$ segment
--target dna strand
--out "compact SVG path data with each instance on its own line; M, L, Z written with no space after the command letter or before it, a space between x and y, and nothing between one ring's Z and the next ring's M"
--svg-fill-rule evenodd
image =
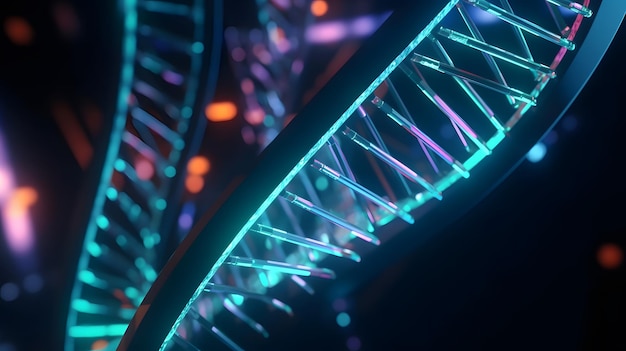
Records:
M439 1L431 5L413 4L394 12L387 21L260 155L251 171L224 195L206 216L199 220L165 266L139 306L122 340L119 349L207 349L216 340L233 350L241 350L247 342L225 332L219 315L230 314L264 338L270 334L255 318L247 302L257 300L289 315L295 313L286 303L270 294L277 284L293 284L312 294L317 279L348 279L345 273L355 267L348 261L364 263L393 243L412 241L405 236L394 237L408 227L433 233L490 188L553 124L582 87L605 50L624 15L624 5L607 0L591 8L588 0L580 3L553 0L529 2L462 1Z
M221 18L222 2L201 0L169 1L138 0L124 2L118 19L123 30L121 67L115 115L109 126L106 148L99 160L98 181L84 232L83 249L78 261L68 310L65 343L65 350L96 350L115 349L138 305L156 277L166 253L165 247L180 196L182 175L180 171L195 152L205 127L204 119L192 118L211 96L217 76L217 65L222 33Z

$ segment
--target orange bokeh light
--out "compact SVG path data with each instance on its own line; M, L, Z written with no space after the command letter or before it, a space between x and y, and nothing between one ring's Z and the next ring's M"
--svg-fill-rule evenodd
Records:
M315 16L320 17L326 14L328 10L328 5L326 1L324 0L313 0L310 6L311 13Z
M95 341L94 341L91 346L91 350L94 351L99 350L103 350L107 348L109 344L108 340L100 339Z
M31 44L34 36L34 32L30 24L23 18L14 16L6 19L4 25L5 32L7 36L14 44L24 46Z
M189 175L188 175L185 181L185 186L188 192L193 194L197 194L198 193L203 189L204 185L204 180L201 176L192 174L191 174Z
M614 269L618 268L621 264L623 260L623 251L618 245L611 243L601 245L597 252L597 259L600 266L606 269Z
M193 156L189 161L187 165L187 170L189 174L196 175L204 175L209 172L211 166L210 162L206 157L202 156Z
M232 102L228 101L224 101L222 102L214 102L209 104L205 109L205 114L208 120L215 122L220 122L227 121L231 120L235 118L238 110L236 105Z
M22 187L15 190L12 195L10 201L13 206L24 209L28 208L36 202L38 198L38 194L36 190L30 187Z

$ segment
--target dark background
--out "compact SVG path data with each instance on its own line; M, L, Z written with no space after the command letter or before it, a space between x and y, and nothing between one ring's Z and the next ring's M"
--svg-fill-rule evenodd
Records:
M597 259L603 245L614 242L620 249L626 247L624 216L626 188L623 179L626 148L624 136L624 53L626 34L622 29L597 71L551 135L546 156L540 163L524 162L488 196L473 209L405 257L397 257L376 277L345 295L345 310L353 319L347 328L337 327L333 303L318 295L307 302L312 308L304 309L269 342L274 349L346 349L346 340L356 335L360 340L362 350L418 349L429 350L471 349L526 350L626 350L626 277L623 266L606 270ZM63 296L75 258L69 255L70 223L81 212L74 207L87 171L75 160L51 114L59 102L67 103L85 121L107 99L111 89L106 78L116 74L109 63L114 57L106 21L98 7L79 2L40 1L4 2L0 7L0 20L4 25L10 16L21 16L33 27L33 38L28 45L15 45L4 32L0 36L0 128L15 168L18 185L35 187L40 195L32 210L36 231L36 254L27 261L15 261L2 240L0 244L0 286L10 283L20 286L39 277L43 285L38 289L22 289L15 301L0 301L0 351L60 349L63 336ZM73 29L59 26L58 16L73 14L79 26ZM97 124L89 136L92 144L98 141ZM71 12L59 11L59 6L70 5Z

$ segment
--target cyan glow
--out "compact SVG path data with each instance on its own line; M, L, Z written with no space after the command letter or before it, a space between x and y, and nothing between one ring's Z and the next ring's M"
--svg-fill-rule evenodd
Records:
M129 324L111 324L107 325L88 325L74 326L70 327L68 332L71 337L80 338L108 337L118 337L123 335L127 328Z
M351 323L351 319L349 315L345 312L342 312L337 315L336 320L337 324L341 327L346 327Z
M136 55L136 39L137 19L136 0L126 0L121 3L124 16L124 26L121 68L116 106L116 113L113 117L112 130L110 134L108 146L104 160L97 192L94 198L89 223L86 229L84 240L85 245L95 240L98 228L97 219L101 215L115 164L117 159L128 112L128 98L130 94L134 71L134 62ZM80 258L78 264L78 278L74 284L71 295L71 300L79 299L82 288L81 282L85 277L90 256L84 253ZM77 314L69 312L67 320L68 334L71 338L74 334L84 335L83 330L76 330ZM65 349L70 350L74 349L71 339L66 337ZM126 328L126 324L121 331L118 336L122 335ZM96 279L92 272L91 278Z
M535 163L539 162L543 159L546 154L547 150L547 148L545 144L541 142L538 142L537 144L533 146L529 152L527 153L526 157L530 162Z
M357 98L349 108L341 115L337 121L320 139L313 147L294 167L255 212L251 218L246 222L235 236L222 255L215 263L211 269L200 283L196 290L187 303L172 326L168 334L164 339L159 350L164 351L169 341L173 336L180 324L187 314L196 300L202 293L205 287L212 278L217 270L223 265L225 260L229 257L231 252L270 205L293 179L296 175L310 160L320 149L338 130L366 99L397 67L417 46L425 37L431 33L434 28L441 20L456 4L459 0L451 0L424 29L390 64Z

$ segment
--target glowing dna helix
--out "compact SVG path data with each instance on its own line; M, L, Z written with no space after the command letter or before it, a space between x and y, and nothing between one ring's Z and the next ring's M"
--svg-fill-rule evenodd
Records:
M86 226L82 253L78 263L68 311L65 350L115 349L138 305L156 277L164 255L161 242L167 241L180 193L181 171L197 147L205 127L202 119L192 118L206 103L214 87L222 32L221 1L188 0L178 1L126 0L120 13L123 24L122 60L116 112L109 128L109 139L98 170L99 178Z
M458 210L487 189L513 164L502 159L517 159L551 126L576 95L594 69L624 16L624 3L604 1L593 15L588 2L578 3L552 0L511 4L506 0L497 4L482 0L471 0L412 5L394 13L310 103L263 152L250 172L196 225L166 265L137 312L121 343L121 349L205 350L208 338L218 339L233 350L241 350L240 341L230 337L217 326L215 316L220 310L227 310L264 337L270 333L243 310L242 301L258 299L290 314L292 308L267 294L270 287L288 279L307 290L313 289L306 277L335 278L343 268L331 256L356 261L410 223L421 229L428 218L447 219L442 213ZM444 122L457 136L452 143L436 133ZM499 22L491 31L474 18L475 12ZM584 27L594 20L585 18L596 18L583 41ZM562 16L561 10L571 11L575 16ZM578 55L565 55L575 49Z
M273 286L293 283L312 294L316 278L347 278L345 273L362 259L361 267L392 245L416 240L396 234L411 226L425 235L435 232L483 195L555 122L577 94L595 68L623 18L626 4L605 0L598 6L557 0L513 1L455 0L409 5L395 12L334 77L262 153L247 175L225 194L187 236L165 266L142 301L119 345L122 350L164 349L179 350L205 349L216 339L234 351L249 346L223 329L217 316L230 313L263 337L270 334L245 307L248 300L257 300L289 315L294 312L290 306L271 295ZM105 337L113 348L128 325L131 312L121 316L111 303L117 282L126 287L138 284L98 275L102 271L88 268L91 262L101 264L105 246L88 229L77 281L68 326L68 342L84 344ZM147 259L133 262L146 288L154 277ZM104 236L114 227L94 210L92 231ZM97 304L97 299L81 299L84 290L94 288L110 300ZM107 324L75 321L88 315L114 315ZM123 173L126 168L111 155L111 172L116 163ZM136 297L132 304L138 304L142 295L131 290L124 293ZM126 71L127 79L137 79Z

